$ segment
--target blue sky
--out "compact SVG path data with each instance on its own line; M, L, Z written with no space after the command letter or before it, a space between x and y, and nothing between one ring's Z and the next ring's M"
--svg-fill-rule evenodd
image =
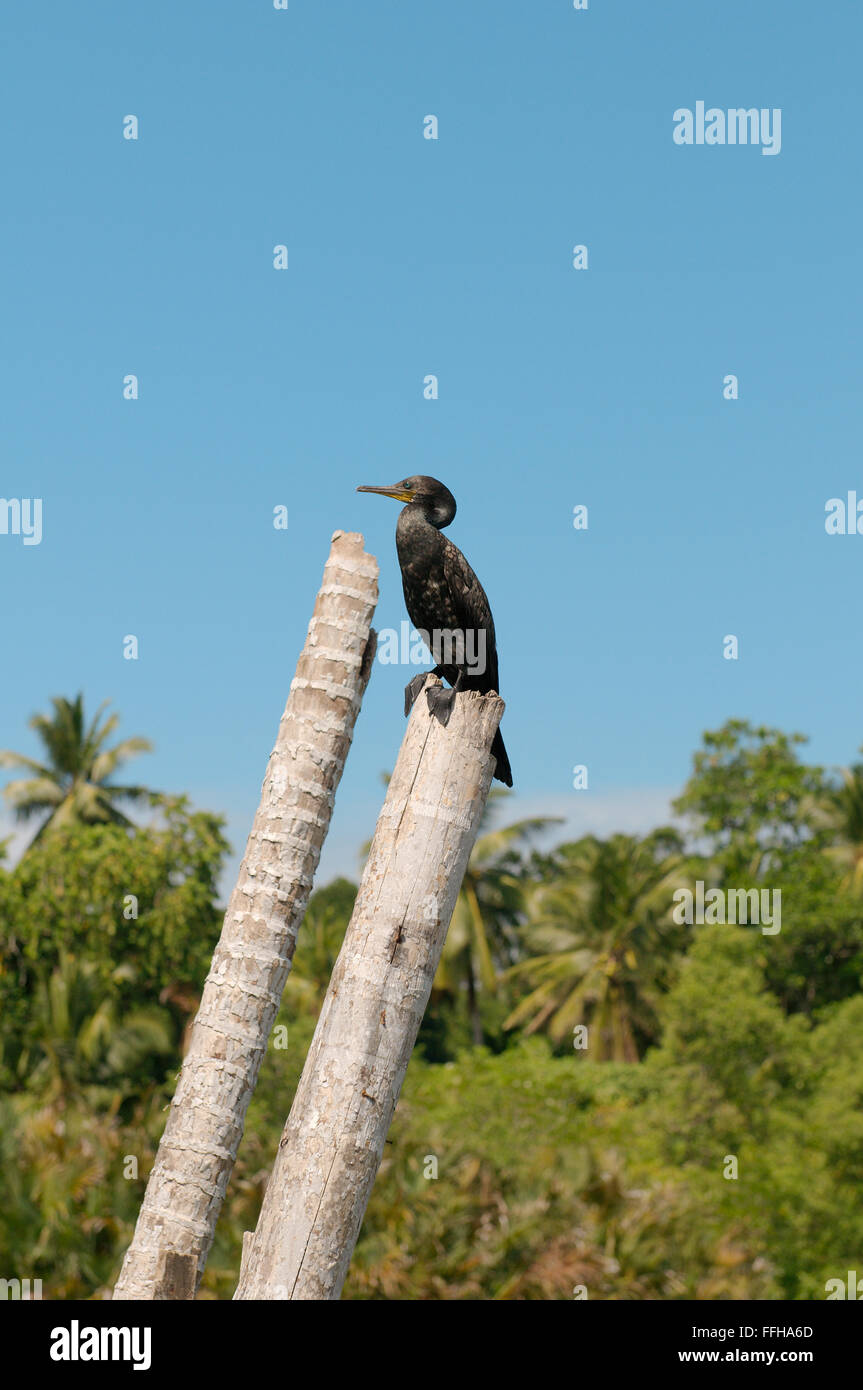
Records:
M863 739L862 660L855 619L863 537L825 535L824 502L863 486L860 462L860 185L856 136L863 15L860 4L730 0L721 6L592 0L584 13L566 3L292 0L286 13L266 1L72 5L8 2L0 22L5 73L0 95L4 182L2 356L4 443L1 495L43 498L42 544L0 534L0 582L6 599L0 745L36 751L26 718L57 693L114 701L123 734L147 733L157 746L134 775L227 815L236 850L243 846L334 528L362 530L382 569L377 626L397 627L404 614L394 543L396 503L355 493L354 487L426 472L446 481L460 504L450 535L478 571L495 609L516 815L545 809L567 817L571 829L647 828L685 778L702 731L737 715L809 732L816 760L850 762ZM413 671L378 665L363 707L320 877L354 869L403 734L402 687ZM782 150L675 145L673 111L696 104L782 108ZM573 764L588 764L590 791L571 790ZM589 531L572 530L574 504L589 505ZM573 244L588 245L589 270L572 270ZM722 659L726 633L739 636L739 661ZM272 529L273 506L289 507L288 532ZM273 246L289 246L289 270L273 270ZM125 634L138 635L140 660L123 660ZM739 400L722 399L725 374L739 376ZM125 374L139 376L140 399L123 400ZM426 373L439 376L439 400L422 398ZM125 115L138 115L139 140L122 139ZM439 140L423 139L425 115L438 116Z

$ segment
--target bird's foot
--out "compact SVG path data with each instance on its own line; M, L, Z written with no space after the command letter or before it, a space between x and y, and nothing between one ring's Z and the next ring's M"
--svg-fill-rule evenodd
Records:
M431 715L436 718L443 727L447 727L454 706L456 689L447 689L441 686L434 686L427 691L428 704Z
M405 717L409 715L412 708L422 689L426 679L427 673L421 673L414 677L405 688Z

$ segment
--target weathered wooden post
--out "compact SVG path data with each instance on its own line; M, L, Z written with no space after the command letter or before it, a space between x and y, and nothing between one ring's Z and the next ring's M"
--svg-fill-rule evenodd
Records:
M278 1009L361 702L370 674L376 637L369 627L377 599L377 563L364 549L361 534L336 532L264 782L258 809L203 992L190 1043L134 1233L112 1296L117 1299L193 1298L208 1254L265 1048Z
M384 1149L384 1144L429 995L450 920L484 808L494 767L490 747L504 707L498 695L460 694L446 729L430 716L424 691L416 701L378 823L353 914L338 958L266 1192L257 1229L245 1237L237 1299L338 1299Z

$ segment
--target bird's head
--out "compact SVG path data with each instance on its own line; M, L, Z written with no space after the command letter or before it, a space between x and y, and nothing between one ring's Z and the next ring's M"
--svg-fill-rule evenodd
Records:
M361 485L356 490L360 492L368 492L390 497L394 499L419 508L430 523L439 529L449 525L456 513L456 502L451 492L440 481L425 475L409 477L398 483L387 486Z

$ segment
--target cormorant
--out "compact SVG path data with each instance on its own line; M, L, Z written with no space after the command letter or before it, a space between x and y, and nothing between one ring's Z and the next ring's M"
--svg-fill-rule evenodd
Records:
M452 690L437 689L426 692L431 712L446 726L457 690L498 691L498 665L494 624L487 596L465 557L440 530L451 523L457 511L452 493L439 481L427 476L413 476L391 486L360 486L357 490L391 497L407 504L399 515L396 530L397 551L402 574L405 603L414 628L421 632L436 664L432 673L449 681ZM497 760L495 778L511 788L513 774L499 729L490 750ZM428 673L416 676L405 689L405 714L409 713Z

